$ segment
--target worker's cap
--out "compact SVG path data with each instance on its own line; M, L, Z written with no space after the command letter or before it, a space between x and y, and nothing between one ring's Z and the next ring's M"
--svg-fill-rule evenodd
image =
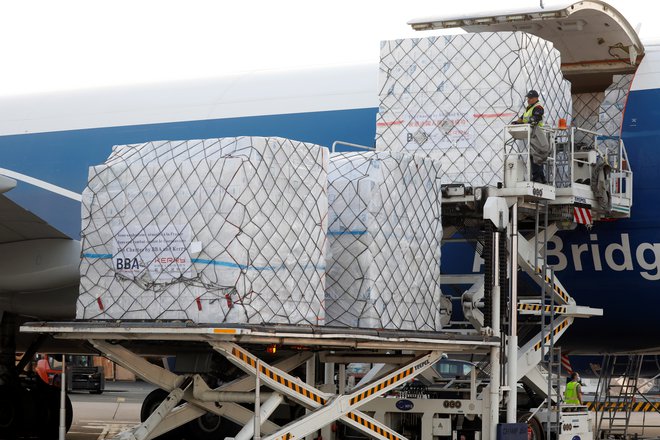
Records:
M531 90L526 94L526 98L537 98L539 97L539 93L538 92L534 90Z

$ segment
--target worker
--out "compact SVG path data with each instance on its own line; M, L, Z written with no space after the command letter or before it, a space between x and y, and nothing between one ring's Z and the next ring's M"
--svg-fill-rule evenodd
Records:
M571 380L567 383L566 388L564 394L564 403L570 405L581 405L583 401L583 395L581 387L580 378L579 374L576 372L571 373Z
M539 93L535 90L531 90L526 94L527 102L527 106L525 111L515 123L518 124L529 124L532 128L532 132L530 136L530 142L532 181L542 183L546 183L543 167L543 163L547 160L551 152L550 144L545 134L540 128L543 127L543 121L544 109L542 105L539 101Z

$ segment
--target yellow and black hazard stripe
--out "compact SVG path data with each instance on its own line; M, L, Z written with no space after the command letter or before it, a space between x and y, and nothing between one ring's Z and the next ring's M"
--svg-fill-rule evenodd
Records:
M555 282L552 286L554 292L559 296L567 303L568 303L570 298L567 293L560 289L558 285ZM547 284L551 284L551 279L546 274L544 277L545 281ZM541 268L537 268L537 273L539 274L543 273Z
M350 404L353 405L393 384L398 381L402 380L409 376L413 374L415 368L410 367L387 380L371 387L359 394L355 396L350 399Z
M236 348L232 348L232 355L233 355L249 365L254 368L256 368L256 360L244 352Z
M352 412L348 412L346 416L357 423L365 427L371 431L389 440L405 440L405 438L400 436L393 432L385 429L362 417ZM279 437L278 440L293 440L294 438L290 432Z
M355 414L356 413L348 412L347 417L372 431L389 440L404 440L404 438L399 436L392 432L384 429L365 419Z
M634 412L660 412L660 402L634 402L630 404L626 404L625 402L601 402L597 403L593 402L586 402L585 404L590 411L610 411L614 410L619 411L625 411L629 409Z
M263 364L259 364L259 371L269 378L294 391L298 394L312 400L321 405L327 404L327 399L302 386L298 383L287 378L277 373L267 366ZM232 348L232 354L241 360L256 369L256 360L237 348Z
M544 307L545 312L550 313L554 308L554 313L561 314L565 314L567 310L566 306L548 306L550 305L543 306L539 304L518 304L518 311L535 311L540 312Z
M557 334L568 326L568 319L564 319L553 331L553 332L548 334L544 336L543 342L540 341L534 345L534 350L537 351L541 348L542 344L543 343L549 343L550 339L551 339L551 335L556 336Z

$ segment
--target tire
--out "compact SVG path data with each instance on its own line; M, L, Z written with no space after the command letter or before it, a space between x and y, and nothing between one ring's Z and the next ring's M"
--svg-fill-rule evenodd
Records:
M90 389L89 394L92 394L99 395L103 393L103 390L102 389L98 389L96 390L91 390Z
M140 413L140 421L144 422L157 408L167 397L169 393L161 389L155 389L144 398ZM181 440L182 436L182 429L179 427L156 438L153 440Z
M207 412L206 414L196 419L189 422L185 425L185 438L188 440L211 440L222 439L226 437L233 437L241 430L240 426L224 418Z
M47 439L52 439L58 437L60 421L60 412L61 394L60 389L49 385L45 385L39 387L30 393L35 402L39 429L40 438ZM67 394L65 402L66 420L65 418L66 431L68 432L72 424L73 418L73 410L71 402Z
M226 419L210 413L206 414L198 418L187 423L181 427L157 437L158 440L181 440L182 437L188 440L215 440L219 438L232 437L240 431L240 426ZM160 389L156 389L147 395L142 405L140 416L140 421L145 421L149 416L168 395L169 393Z
M533 415L529 421L526 420L531 417L531 413L524 413L519 416L517 420L521 423L527 423L529 428L528 427L528 432L531 433L531 437L529 437L529 440L541 440L545 439L545 435L542 423Z
M21 406L21 401L20 397L16 395L17 389L13 387L5 385L6 386L0 386L0 438L15 438L20 427L22 417Z

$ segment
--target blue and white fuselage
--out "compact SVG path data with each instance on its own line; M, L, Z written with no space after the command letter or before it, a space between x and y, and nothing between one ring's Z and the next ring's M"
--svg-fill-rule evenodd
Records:
M328 146L337 140L373 146L378 108L377 93L378 66L366 65L322 70L249 74L222 79L118 89L80 91L49 95L8 98L0 100L0 167L40 179L80 194L86 185L88 167L105 161L113 145L160 140L198 139L245 135L285 137ZM605 317L576 322L570 333L573 337L588 339L591 351L644 349L655 350L660 347L660 329L655 325L660 276L660 104L660 46L647 46L645 56L635 76L625 112L622 134L635 175L633 215L631 219L597 223L591 231L582 227L559 233L553 240L549 250L550 261L564 285L580 304L603 308ZM5 195L72 238L77 239L80 233L80 203L33 185L20 184ZM481 268L475 264L474 249L465 244L449 243L442 250L444 274L478 272Z

